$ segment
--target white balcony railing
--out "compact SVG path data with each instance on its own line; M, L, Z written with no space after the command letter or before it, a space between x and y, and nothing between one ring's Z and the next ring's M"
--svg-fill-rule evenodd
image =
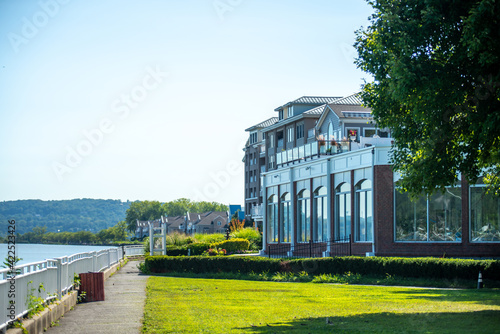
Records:
M316 141L291 149L281 151L276 154L276 164L278 167L290 163L299 162L316 156L318 157L322 155L333 155L356 150L371 146L390 146L393 142L393 138L382 138L360 137L360 142L347 141L343 141L333 144L329 141Z
M251 211L251 215L253 219L263 218L263 205L261 204L258 205L256 205L252 206Z

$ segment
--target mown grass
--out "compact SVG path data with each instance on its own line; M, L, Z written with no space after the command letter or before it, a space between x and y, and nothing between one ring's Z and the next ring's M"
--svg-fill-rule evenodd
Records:
M341 333L495 333L500 333L500 290L450 290L371 286L273 282L151 276L148 280L143 329L144 333Z
M315 276L303 271L298 273L270 273L268 272L247 274L222 272L218 273L205 273L201 274L186 272L171 272L164 274L155 274L159 276L194 278L226 279L243 280L269 281L282 282L302 282L325 283L353 284L364 285L405 286L418 287L472 289L477 288L477 281L473 280L459 279L439 279L425 278L401 277L393 275L377 276L369 276L350 273L346 273L339 275L324 274ZM500 281L484 279L484 288L500 288ZM144 263L140 263L139 268L143 273L149 274L144 267Z

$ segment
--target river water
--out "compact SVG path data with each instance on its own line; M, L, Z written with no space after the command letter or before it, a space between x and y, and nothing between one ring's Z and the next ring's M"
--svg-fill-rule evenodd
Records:
M79 253L93 251L98 251L103 249L112 248L112 246L90 246L68 245L58 245L36 244L16 244L15 246L16 256L23 259L17 264L24 264L41 261L48 259L51 259L59 257L67 256ZM0 244L0 268L4 260L8 255L8 244Z

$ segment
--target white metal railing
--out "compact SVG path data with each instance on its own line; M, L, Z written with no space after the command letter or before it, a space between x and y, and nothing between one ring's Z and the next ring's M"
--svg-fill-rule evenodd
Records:
M28 313L27 299L30 292L35 296L40 297L46 301L56 297L60 297L65 294L73 288L74 276L76 274L91 272L98 272L106 269L116 263L126 255L140 255L144 254L143 246L139 245L118 247L97 251L81 253L72 255L28 264L20 265L15 268L18 273L13 280L9 274L11 268L0 268L0 332L4 331L11 320L21 317ZM39 284L43 284L44 290L38 291Z
M333 144L329 141L316 141L290 149L282 151L276 154L276 162L277 166L281 166L290 163L321 155L332 155L356 150L371 146L392 146L393 138L382 138L360 137L360 142L341 141Z
M125 256L131 256L140 255L144 255L144 246L142 245L133 245L131 246L125 246L124 248Z
M257 205L253 205L251 208L251 214L252 218L259 218L263 217L263 205L261 204Z

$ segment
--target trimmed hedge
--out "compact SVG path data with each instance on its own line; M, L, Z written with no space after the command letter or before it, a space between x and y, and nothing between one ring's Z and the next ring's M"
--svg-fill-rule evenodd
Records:
M250 243L247 239L238 238L234 238L234 239L225 240L220 242L214 243L210 245L210 248L218 248L225 249L227 253L227 254L234 253L238 251L244 251L249 249Z
M195 273L218 272L249 273L254 272L258 273L263 272L276 272L280 270L280 259L270 259L257 257L239 256L232 257L216 256L212 257L200 256L181 257L165 256L148 256L145 260L145 269L153 273L162 273L175 271L178 272L190 272Z
M193 243L180 246L172 245L167 245L167 255L170 256L187 256L188 254L188 249L191 249L191 255L200 255L211 247L209 243L203 243L199 242L201 243Z
M493 280L500 280L500 261L490 260L445 259L435 258L398 258L376 257L345 257L298 259L287 260L279 259L272 259L250 256L224 257L204 257L196 256L186 257L164 256L150 256L145 259L145 268L154 273L161 273L174 271L199 273L210 272L228 272L253 273L268 272L272 273L279 272L297 272L305 271L312 275L329 274L342 274L348 272L364 275L382 276L391 275L403 277L454 279L477 279L479 271L483 273L483 278Z

